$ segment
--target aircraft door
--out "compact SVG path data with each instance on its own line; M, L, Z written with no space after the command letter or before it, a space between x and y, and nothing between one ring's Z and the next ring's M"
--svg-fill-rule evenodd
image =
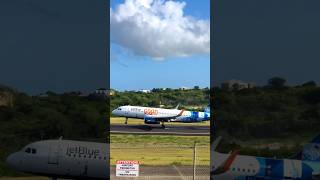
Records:
M51 144L49 148L48 163L49 164L54 164L58 165L59 163L60 149L60 145L59 143L57 144Z
M129 109L125 109L124 112L125 116L128 116L129 112Z
M84 177L88 176L88 161L85 161L83 165L82 167L81 165L82 173L81 171L81 176L85 176Z

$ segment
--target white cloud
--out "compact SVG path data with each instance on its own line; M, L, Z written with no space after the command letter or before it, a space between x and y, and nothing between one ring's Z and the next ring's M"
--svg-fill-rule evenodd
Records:
M123 4L118 5L115 9L110 8L111 41L121 46L131 50L134 53L138 55L151 57L155 59L163 59L169 57L185 57L198 54L209 54L210 48L210 25L209 20L205 20L197 19L193 17L184 15L185 2L158 0L126 0Z

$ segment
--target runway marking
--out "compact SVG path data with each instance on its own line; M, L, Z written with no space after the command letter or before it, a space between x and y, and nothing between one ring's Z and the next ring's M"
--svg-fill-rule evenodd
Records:
M204 136L208 136L211 134L209 133L186 133L180 132L182 133L178 132L135 132L129 131L131 132L121 131L110 131L110 133L126 134L159 134L174 135L195 135Z
M180 170L174 165L173 164L174 169L178 172L182 180L184 180L184 177Z

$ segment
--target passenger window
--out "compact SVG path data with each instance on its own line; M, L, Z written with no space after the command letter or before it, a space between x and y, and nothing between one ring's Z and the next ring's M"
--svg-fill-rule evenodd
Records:
M36 149L32 149L32 154L36 154Z
M32 149L28 148L24 151L27 153L31 153L31 150Z

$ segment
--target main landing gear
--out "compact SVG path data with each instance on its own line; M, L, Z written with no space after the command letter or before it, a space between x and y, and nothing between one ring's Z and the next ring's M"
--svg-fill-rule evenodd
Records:
M165 128L164 121L161 121L161 126L164 130Z
M128 124L128 117L125 118L125 123L123 124Z

